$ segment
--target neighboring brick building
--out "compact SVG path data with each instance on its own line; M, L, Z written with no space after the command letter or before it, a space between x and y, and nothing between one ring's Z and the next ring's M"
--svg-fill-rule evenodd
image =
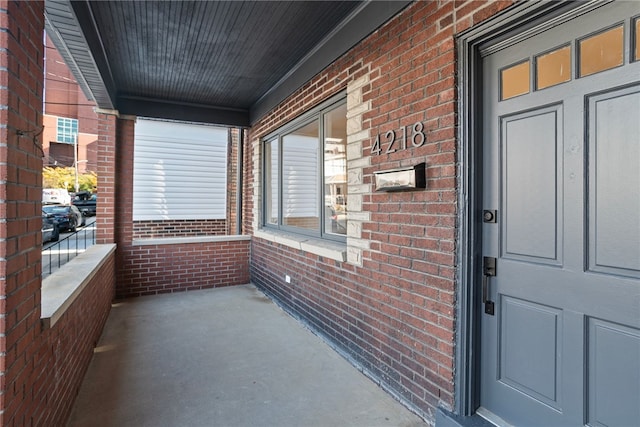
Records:
M42 135L44 156L44 166L56 166L73 167L74 158L73 147L73 135L77 133L77 146L78 172L97 171L97 162L98 118L94 110L96 106L94 102L87 99L71 72L49 37L47 35L45 47L44 111L43 122L44 129Z
M42 2L3 2L0 44L8 53L1 57L5 108L0 110L7 148L0 151L6 170L0 185L6 197L0 223L1 277L4 290L0 331L2 425L63 425L112 295L133 296L245 283L249 280L338 349L352 363L430 423L438 425L638 425L640 421L640 245L640 155L638 119L640 108L640 3L632 2L451 1L415 1L402 8L267 108L225 110L214 122L235 127L227 159L239 159L235 186L239 190L225 215L240 219L241 234L180 237L153 224L134 224L133 182L137 116L164 117L169 99L149 108L137 96L102 98L98 124L98 170L100 190L97 245L117 245L90 283L98 290L83 293L57 327L42 330L39 223L39 136L42 89ZM183 102L172 119L203 121L216 112ZM95 3L95 21L118 18L97 15L105 6L127 11L128 2ZM60 1L54 5L82 14L86 3ZM380 191L384 178L387 185L408 191ZM427 165L424 178L415 174L422 162ZM164 7L149 1L134 7ZM58 15L62 27L71 13ZM235 123L225 120L247 113ZM76 352L67 343L78 341Z

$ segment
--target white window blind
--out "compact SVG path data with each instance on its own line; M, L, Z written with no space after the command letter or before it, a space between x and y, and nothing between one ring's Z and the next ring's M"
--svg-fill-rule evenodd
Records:
M227 177L227 151L228 129L210 126L138 119L135 129L134 164L134 189L133 220L226 219Z
M286 136L283 145L283 214L285 218L294 217L318 217L319 186L318 181L318 137L308 137L291 134Z

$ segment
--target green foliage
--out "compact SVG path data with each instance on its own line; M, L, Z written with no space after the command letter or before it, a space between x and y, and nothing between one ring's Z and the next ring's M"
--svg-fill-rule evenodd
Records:
M43 188L59 188L66 189L71 192L75 191L75 171L73 167L45 167L43 170ZM90 171L78 176L79 191L85 191L94 192L97 187L97 173Z

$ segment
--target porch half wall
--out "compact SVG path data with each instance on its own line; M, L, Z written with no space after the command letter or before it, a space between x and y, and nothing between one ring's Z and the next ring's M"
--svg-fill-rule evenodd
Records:
M111 252L90 277L78 295L63 312L54 324L50 325L51 319L47 319L41 335L39 337L37 350L34 350L33 369L28 378L34 382L24 388L31 394L23 403L23 409L15 416L13 425L60 426L66 423L79 390L94 353L94 348L99 339L111 309L115 286L115 253ZM73 265L69 265L68 271L73 271Z
M120 298L230 286L249 283L249 258L250 240L248 236L236 241L232 235L218 240L203 242L175 239L175 241L138 244L131 243L120 249L120 256L122 261L118 281L116 297Z
M252 128L247 149L253 156L247 167L252 167L253 187L251 213L244 223L254 229L251 253L251 279L290 312L332 343L346 356L389 391L433 423L437 408L453 409L455 402L454 366L455 350L457 200L456 79L455 35L492 16L514 3L510 1L486 2L415 2L312 79ZM319 103L343 91L347 92L347 116L348 227L344 261L307 252L302 245L288 245L286 236L278 238L278 230L261 231L261 189L262 139ZM374 172L415 165L426 161L427 186L422 190L396 193L374 192ZM425 144L401 144L402 128L411 130L417 122L424 126ZM377 136L383 145L388 131L396 131L396 149L389 153L371 151Z
M104 175L99 175L98 222L99 242L115 242L117 246L117 274L116 299L132 297L245 284L249 283L249 262L250 236L230 234L236 227L236 215L235 198L238 140L237 131L232 132L229 152L227 218L222 226L211 226L211 221L203 220L158 225L151 222L133 222L133 166L136 116L119 116L115 115L99 115L104 123L99 154L105 166Z

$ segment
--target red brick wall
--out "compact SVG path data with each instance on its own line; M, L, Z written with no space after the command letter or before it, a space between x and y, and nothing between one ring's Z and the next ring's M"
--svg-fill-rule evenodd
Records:
M64 425L69 416L76 397L109 313L114 296L115 274L115 256L111 255L96 273L71 306L52 328L44 331L40 338L38 346L33 355L35 361L34 368L30 375L34 382L26 389L32 402L30 407L25 407L24 417L20 416L15 419L14 425L28 425L48 427Z
M99 114L98 161L98 198L96 210L96 243L115 243L116 176L115 172L116 148L116 116L105 114Z
M365 76L371 81L363 87L363 102L371 101L371 108L363 114L362 127L370 132L371 138L363 142L362 152L372 165L363 169L363 184L373 183L373 172L427 161L427 189L402 193L370 193L363 196L363 211L372 218L362 225L362 238L371 246L362 253L362 266L334 261L256 238L252 242L251 272L253 281L275 297L290 310L306 320L318 331L340 345L356 361L429 419L439 405L451 408L454 402L454 336L457 197L456 174L456 71L454 35L503 9L512 2L444 1L426 1L413 4L314 78L264 118L251 130L251 143L255 145L259 139L325 99L347 88L348 83ZM425 124L426 144L389 154L371 155L371 147L376 135L417 123ZM291 284L284 282L285 273L291 277ZM247 225L256 218L247 218Z
M229 141L227 153L227 201L226 199L227 206L226 213L227 223L226 234L236 234L237 230L237 177L239 134L241 130L235 128L229 130Z
M45 95L45 114L69 118L75 118L79 120L79 132L94 134L98 134L98 118L94 111L95 104L86 98L68 67L48 36L47 35L45 50Z
M2 380L0 384L0 426L18 424L35 403L31 391L36 381L31 369L39 338L41 251L41 180L42 158L40 130L42 126L43 54L42 34L44 23L43 2L18 2L0 1L0 139L0 220L0 372Z
M133 239L176 237L201 236L211 235L218 236L227 234L227 221L223 219L212 219L208 220L168 220L136 221L133 222Z
M168 293L243 284L249 283L249 240L234 241L133 246L128 244L123 251L124 264L120 270L116 292L117 298Z
M109 310L114 288L113 262L108 263L54 328L43 331L41 325L41 222L42 142L40 132L42 125L43 56L44 2L30 2L0 1L0 100L0 131L4 145L0 150L0 197L4 201L0 206L0 285L1 292L0 317L0 426L64 426L76 393Z

